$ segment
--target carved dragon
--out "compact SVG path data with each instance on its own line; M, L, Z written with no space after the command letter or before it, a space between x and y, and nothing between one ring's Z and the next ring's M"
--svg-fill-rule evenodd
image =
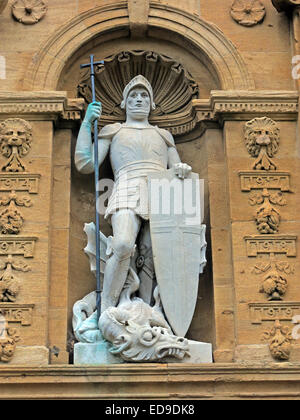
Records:
M151 306L135 295L139 288L140 282L139 278L133 268L130 268L128 277L117 307L109 307L100 317L99 324L97 323L96 302L96 292L91 293L82 300L76 303L73 310L73 327L76 338L79 342L90 343L100 342L104 339L112 344L111 353L119 356L124 360L130 362L154 362L161 361L167 357L173 357L182 360L189 355L189 349L188 340L184 338L175 336L170 327L165 319L162 311L158 287L154 293L155 305ZM93 262L93 256L91 252L91 247L89 244L86 250ZM107 245L107 239L102 235L101 237L103 250L105 247L104 240ZM92 225L86 225L86 231L92 232L87 229Z

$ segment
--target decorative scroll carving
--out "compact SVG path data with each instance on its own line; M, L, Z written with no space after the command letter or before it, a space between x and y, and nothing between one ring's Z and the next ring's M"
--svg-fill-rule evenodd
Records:
M4 174L0 173L0 192L27 192L30 194L37 194L39 186L40 175L36 174Z
M274 189L283 192L291 192L290 179L290 173L282 172L269 172L257 171L253 172L249 171L247 172L241 172L239 173L241 181L241 190L244 192L249 192L253 190L263 189L272 190Z
M32 313L35 305L31 304L26 304L4 303L0 303L0 315L5 318L7 323L19 323L23 326L30 326L32 323Z
M285 235L262 235L258 236L253 236L245 237L247 248L247 257L257 257L258 255L265 254L265 255L278 254L286 255L288 257L296 257L297 255L296 246L297 236Z
M268 171L278 169L272 159L278 151L279 147L279 141L280 131L276 122L269 118L265 117L261 118L256 118L245 124L245 139L247 150L252 157L257 158L253 166L253 169L258 170L263 170Z
M263 335L263 341L269 343L269 346L272 357L276 360L283 361L289 360L291 352L292 344L293 339L290 331L289 327L282 326L279 320L277 319L274 324L274 327L270 330L265 331Z
M119 54L109 57L105 59L105 65L99 65L96 69L96 97L102 102L103 110L100 124L106 125L125 120L125 114L120 105L123 99L122 94L124 88L134 76L140 74L146 77L153 87L156 108L152 113L150 117L150 123L170 130L174 135L187 133L194 129L197 122L197 118L192 106L192 100L198 98L199 92L198 85L192 77L184 68L181 64L166 56L150 51L125 51ZM78 93L89 104L92 100L89 71L85 70L82 74L78 89Z
M232 5L231 10L231 15L234 20L241 25L248 27L254 26L263 21L266 15L266 10L263 4L260 0L235 0Z
M9 236L11 237L5 236L7 237L0 237L0 256L7 255L5 256L12 255L20 255L25 257L23 258L32 258L34 255L34 250L37 239L36 237L17 237Z
M15 353L16 347L16 343L20 341L20 337L16 329L6 327L6 321L0 320L0 361L4 363L9 363L13 358Z
M0 197L0 206L6 206L11 204L12 203L13 203L18 206L25 207L30 207L32 206L32 202L30 198L25 196L24 196L20 198L17 196L14 190L12 190L10 194L6 197Z
M0 124L0 151L2 155L9 159L1 169L2 172L25 172L26 168L20 158L27 155L31 147L32 137L32 128L30 124L26 121L21 119L9 119Z
M289 302L279 303L275 303L250 303L249 306L250 311L251 323L255 325L260 325L264 322L268 322L277 320L291 322L294 316L300 314L300 302L295 302L291 303Z
M38 23L45 15L47 11L47 7L46 3L42 0L15 0L12 6L12 13L14 17L17 21L26 25L32 25Z

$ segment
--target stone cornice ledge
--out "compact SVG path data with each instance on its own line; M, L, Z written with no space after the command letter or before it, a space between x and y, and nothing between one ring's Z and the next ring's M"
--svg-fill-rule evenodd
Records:
M197 113L198 121L218 121L222 123L226 120L245 120L260 116L271 116L273 119L286 121L287 120L297 120L298 116L299 100L299 95L297 91L212 91L210 100L199 100L197 99L193 101L193 107Z
M137 400L156 399L272 399L279 398L300 399L300 365L287 363L279 364L274 364L264 365L213 364L207 365L158 364L140 365L136 364L108 365L96 367L52 366L41 368L34 368L1 366L0 373L0 399L133 399Z
M84 104L84 101L80 99L67 99L67 92L59 92L52 91L48 92L0 92L0 119L3 119L11 117L18 117L25 118L29 120L55 120L59 119L66 120L80 120Z

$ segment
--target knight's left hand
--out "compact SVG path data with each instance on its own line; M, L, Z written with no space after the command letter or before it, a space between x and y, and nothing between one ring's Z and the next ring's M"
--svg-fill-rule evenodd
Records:
M192 171L192 167L184 163L178 163L173 166L174 170L175 168L175 173L180 179L184 179L188 177Z

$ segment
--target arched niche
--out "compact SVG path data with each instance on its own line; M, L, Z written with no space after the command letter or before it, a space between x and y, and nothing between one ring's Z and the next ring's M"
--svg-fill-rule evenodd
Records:
M254 90L254 83L242 58L234 46L218 28L194 16L171 7L162 7L157 3L151 3L149 16L147 37L143 39L132 39L130 35L127 2L122 2L112 5L95 8L76 17L53 35L41 49L28 69L23 89L36 90L62 90L67 92L69 98L77 97L77 87L80 80L80 64L89 62L89 55L93 53L96 59L103 59L126 51L143 50L166 56L182 65L198 86L200 100L209 98L212 90ZM87 241L83 230L84 223L94 220L94 183L93 176L83 176L74 169L73 158L77 132L76 127L73 133L72 152L71 221L70 225L68 313L69 325L71 330L72 307L75 301L81 298L95 288L95 279L89 271L88 258L82 253ZM187 148L185 144L178 145L182 160L192 165L195 172L206 180L205 201L205 222L210 232L209 184L210 184L208 164L214 165L216 156L222 161L223 152L222 132L214 127L213 133L214 149L207 147L209 143L195 128L196 133ZM194 320L189 337L195 340L214 342L214 309L212 275L212 266L210 254L210 238L208 237L209 247L208 254L209 264L200 286L199 299ZM101 171L101 178L112 177L109 162L106 161ZM101 229L107 236L111 233L109 225L101 218ZM218 181L221 185L223 181L223 173L218 169Z
M190 107L192 99L209 99L211 90L220 89L220 83L214 70L205 66L202 55L197 56L187 49L166 39L148 38L144 40L132 40L129 36L111 40L104 36L87 44L77 51L62 72L58 86L59 90L67 91L69 97L76 97L81 90L77 85L89 82L85 71L80 72L80 64L89 62L89 56L92 52L96 59L105 59L107 71L105 82L111 83L109 72L114 68L115 76L124 77L120 73L118 58L129 54L134 61L137 56L140 65L127 63L129 67L135 67L147 76L144 66L153 66L152 71L156 73L160 71L160 66L164 67L168 73L167 80L173 77L171 85L180 83L184 94L188 95L187 102L178 97L178 106L170 107L174 111L174 115L170 114L161 116L154 113L149 120L153 123L166 128L172 131L172 124L176 124L174 135L176 142L187 142L187 136L193 135L193 141L186 146L180 145L180 153L182 160L192 165L194 171L206 180L205 199L208 203L207 163L204 141L197 126L196 116ZM79 174L74 166L74 150L78 131L74 130L72 145L72 170L71 203L70 256L69 319L71 319L72 304L95 288L95 279L89 271L89 262L83 251L87 241L83 230L84 223L94 221L94 180L93 175L89 176ZM209 342L213 341L212 333L213 329L213 301L211 261L201 281L199 300L201 304L197 306L195 318L190 333L190 338ZM107 124L122 120L124 116L119 108L114 112L109 103L104 109L106 114L103 118ZM100 170L100 178L113 178L108 158ZM113 104L118 105L121 99L122 87L126 82L116 81L115 88L120 92L115 92ZM112 233L109 224L101 216L101 229L108 237ZM184 117L191 120L177 121L181 100L183 111L187 111ZM100 93L99 99L103 99L103 90L107 87L98 82L97 89ZM205 216L209 236L209 208L207 204ZM178 82L176 73L172 76L173 66L177 69L182 67ZM158 107L160 108L159 92L154 89ZM87 92L83 92L88 103L90 99L88 87ZM100 65L97 76L101 77L103 70ZM147 74L150 80L153 75ZM199 319L206 321L200 324ZM108 66L111 61L112 69ZM154 55L156 60L151 61ZM211 324L211 328L205 327ZM165 100L165 95L161 96Z

